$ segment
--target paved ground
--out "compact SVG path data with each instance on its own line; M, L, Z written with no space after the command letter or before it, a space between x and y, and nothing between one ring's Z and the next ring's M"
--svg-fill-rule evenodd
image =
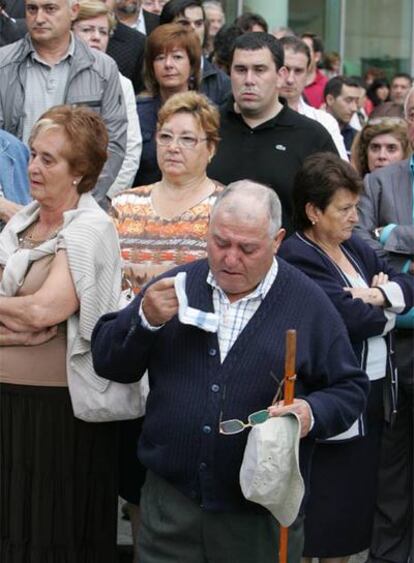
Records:
M119 561L119 563L132 563L132 550L131 546L132 544L130 528L130 523L122 519L120 510L122 504L120 501L119 506L118 531ZM360 554L356 555L351 558L349 563L364 563L366 559L367 554L365 552Z

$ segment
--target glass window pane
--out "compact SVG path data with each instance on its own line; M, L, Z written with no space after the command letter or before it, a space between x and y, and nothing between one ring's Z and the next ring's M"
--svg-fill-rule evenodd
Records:
M345 39L344 43L345 47L344 59L345 71L348 75L356 74L361 75L370 67L382 69L388 78L397 72L410 72L411 60L411 28L413 4L411 0L363 0L346 0Z

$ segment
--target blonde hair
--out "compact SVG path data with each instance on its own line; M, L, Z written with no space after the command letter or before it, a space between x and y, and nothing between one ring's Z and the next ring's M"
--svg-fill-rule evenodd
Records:
M194 117L198 124L205 134L209 145L216 149L220 139L219 135L220 119L219 113L216 107L205 95L192 91L175 94L169 98L161 108L158 115L157 131L174 115L180 113L189 113Z
M114 29L116 25L116 20L112 12L104 2L100 0L81 0L79 3L79 10L76 18L73 23L78 22L97 17L103 15L107 15L109 31L111 33Z

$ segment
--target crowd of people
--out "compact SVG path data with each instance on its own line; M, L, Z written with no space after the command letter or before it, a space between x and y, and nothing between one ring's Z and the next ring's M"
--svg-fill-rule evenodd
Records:
M362 76L347 76L337 53L325 54L322 38L311 31L299 34L288 28L271 29L260 14L245 12L229 24L220 0L7 0L0 8L0 536L0 560L5 563L116 563L118 497L131 524L135 563L269 563L278 560L281 524L267 506L246 499L239 475L254 429L282 416L299 420L299 465L306 491L288 529L288 563L347 563L352 555L366 550L366 563L413 563L414 338L414 88L411 76L401 71L390 77L373 67ZM292 404L284 404L285 333L293 328L297 332L295 394Z

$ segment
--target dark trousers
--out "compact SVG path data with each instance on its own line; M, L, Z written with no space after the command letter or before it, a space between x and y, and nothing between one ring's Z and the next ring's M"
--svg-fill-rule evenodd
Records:
M414 433L414 346L413 331L407 330L399 330L396 335L396 348L399 379L399 393L398 412L395 423L392 428L386 428L383 436L382 455L378 477L378 497L374 521L374 528L368 563L406 563L410 561L414 563L414 544L413 540L414 528L413 516L414 494L414 474L413 455Z
M214 513L204 511L194 502L165 481L148 471L141 498L141 525L138 538L140 563L278 563L279 526L270 513ZM298 520L289 530L289 563L299 563L303 546L303 522Z

